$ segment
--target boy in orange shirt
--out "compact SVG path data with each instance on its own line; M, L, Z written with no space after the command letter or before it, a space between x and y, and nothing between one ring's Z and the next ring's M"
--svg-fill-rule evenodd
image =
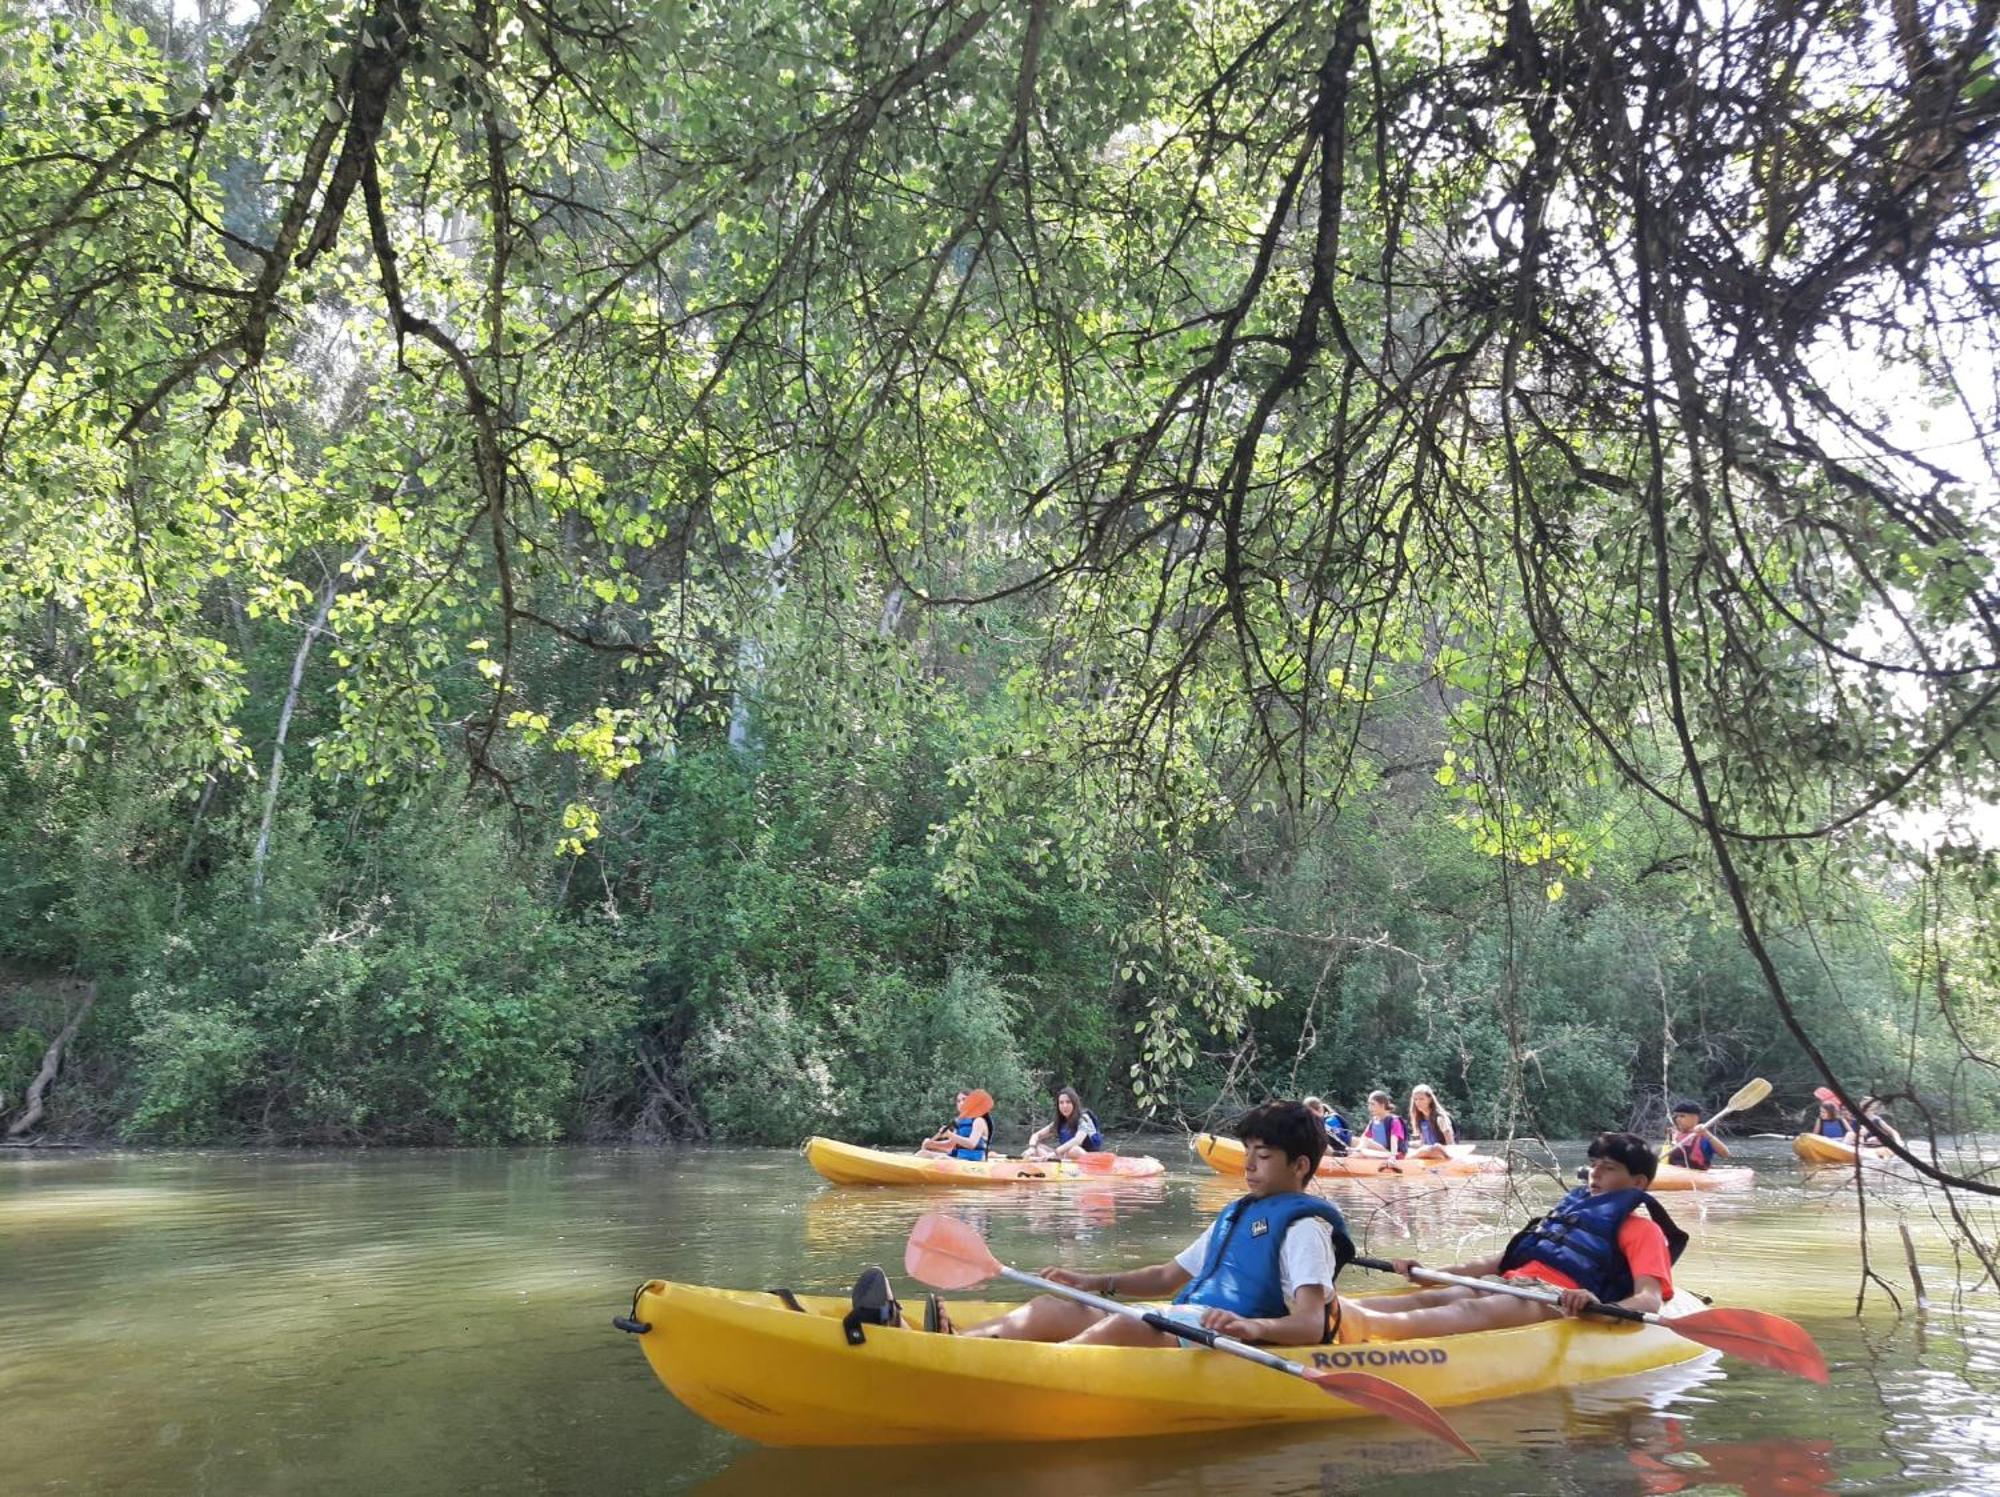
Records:
M1578 1315L1595 1303L1617 1304L1637 1311L1656 1312L1673 1294L1671 1272L1688 1239L1647 1190L1658 1168L1657 1154L1644 1139L1629 1133L1603 1133L1590 1145L1590 1183L1571 1191L1548 1214L1529 1223L1500 1254L1445 1270L1459 1276L1535 1281L1559 1290L1560 1304L1552 1305L1452 1285L1378 1299L1337 1299L1336 1340L1344 1341L1417 1339L1528 1324L1553 1317ZM1404 1258L1395 1267L1406 1275L1419 1264Z

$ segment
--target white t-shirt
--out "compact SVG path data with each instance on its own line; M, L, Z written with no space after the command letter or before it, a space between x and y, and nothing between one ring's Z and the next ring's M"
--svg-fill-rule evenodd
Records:
M1282 1293L1288 1308L1292 1308L1298 1287L1318 1285L1331 1297L1337 1264L1333 1246L1331 1223L1317 1217L1302 1217L1288 1228L1281 1247L1279 1264ZM1199 1275L1205 1262L1214 1227L1212 1223L1194 1242L1173 1260L1193 1278Z

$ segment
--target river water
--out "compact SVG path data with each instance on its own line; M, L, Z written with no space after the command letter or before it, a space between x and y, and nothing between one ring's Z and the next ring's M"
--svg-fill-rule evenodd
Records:
M1694 1239L1677 1278L1720 1302L1768 1308L1806 1323L1833 1364L1828 1389L1738 1363L1710 1361L1612 1385L1452 1410L1452 1421L1487 1457L1482 1467L1371 1422L1168 1440L881 1451L762 1451L697 1421L656 1382L635 1344L608 1325L644 1278L843 1292L864 1262L897 1266L915 1215L942 1206L975 1221L1007 1262L1129 1267L1177 1252L1232 1193L1173 1139L1156 1140L1168 1178L946 1193L827 1187L790 1151L572 1149L492 1152L14 1153L0 1156L0 1492L385 1497L452 1493L963 1494L1508 1494L2000 1493L2000 1296L1970 1293L1978 1267L1957 1260L1927 1196L1889 1172L1871 1175L1866 1200L1870 1260L1904 1302L1899 1314L1876 1287L1858 1319L1859 1209L1851 1173L1802 1171L1779 1142L1737 1146L1759 1170L1754 1189L1667 1199ZM1557 1189L1553 1171L1497 1183L1344 1183L1337 1193L1364 1252L1444 1263L1488 1248ZM1911 1228L1931 1305L1916 1311L1897 1223Z

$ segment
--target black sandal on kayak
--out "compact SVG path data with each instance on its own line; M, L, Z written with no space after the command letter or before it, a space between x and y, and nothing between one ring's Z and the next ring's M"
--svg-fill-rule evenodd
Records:
M924 1331L932 1333L940 1333L948 1335L957 1335L956 1329L940 1297L934 1293L927 1293L925 1300Z
M856 1281L851 1294L851 1308L841 1323L849 1345L860 1345L865 1343L864 1325L899 1327L903 1324L901 1308L892 1295L886 1274L880 1266L871 1266L864 1269Z

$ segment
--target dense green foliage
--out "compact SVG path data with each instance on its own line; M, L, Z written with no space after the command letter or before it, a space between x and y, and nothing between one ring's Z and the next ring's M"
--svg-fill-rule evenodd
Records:
M1063 870L1027 856L1028 830L999 835L947 889L934 832L964 796L949 780L1007 703L973 673L952 671L925 695L932 710L866 742L812 732L800 718L744 753L715 738L635 770L605 797L601 833L582 856L552 860L448 785L388 806L378 794L331 784L282 819L261 902L248 894L255 795L190 827L190 801L105 767L58 787L9 773L1 921L13 965L94 973L105 991L56 1101L58 1127L156 1140L490 1141L675 1134L789 1143L813 1130L872 1140L916 1137L943 1115L954 1084L984 1084L1001 1096L1003 1143L1038 1119L1050 1081L1075 1080L1109 1118L1137 1118L1128 1073L1151 998L1119 936L1149 914L1142 881L1081 892ZM1473 847L1431 776L1403 776L1312 828L1288 856L1271 813L1247 814L1206 841L1207 922L1238 947L1265 1003L1233 1037L1201 1030L1167 1107L1192 1118L1267 1094L1318 1091L1358 1106L1367 1089L1431 1081L1466 1127L1565 1134L1658 1112L1668 1050L1672 1089L1716 1099L1760 1071L1800 1099L1811 1074L1758 995L1757 972L1666 827L1629 805L1623 832L1559 898ZM1802 1009L1854 1076L1900 1075L1908 979L1890 943L1913 911L1880 899L1841 924L1831 953L1785 950ZM0 1093L16 1097L62 1014L15 997ZM1916 1081L1927 1097L1953 1096L1948 1035L1926 1034ZM1986 1120L1984 1094L1959 1092L1961 1123Z
M1988 1116L2000 1014L1990 810L2000 736L1996 360L1994 11L1956 3L1695 12L1660 4L972 6L941 0L668 9L609 0L276 0L246 18L130 2L0 13L0 694L18 755L5 769L0 959L97 984L59 1099L58 1125L175 1138L496 1140L604 1133L911 1136L972 1078L1009 1096L1075 1079L1111 1114L1429 1080L1476 1127L1575 1130L1762 1072L1900 1093L1947 1124ZM0 1105L9 1109L66 1014L35 986L0 997Z

